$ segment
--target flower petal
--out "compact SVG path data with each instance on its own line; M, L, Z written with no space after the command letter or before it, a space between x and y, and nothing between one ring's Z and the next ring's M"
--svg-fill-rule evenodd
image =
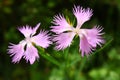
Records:
M34 29L33 27L33 31L32 35L34 35L39 27L40 25L40 23L38 23L35 27Z
M29 60L31 65L32 64L33 64L35 60L39 58L38 52L36 48L33 46L31 45L33 44L29 45L27 43L25 54L24 52L24 57L28 63Z
M25 37L29 37L33 32L33 28L32 30L31 26L27 25L19 28L18 29Z
M77 28L80 28L82 25L84 23L90 19L90 18L93 14L92 13L92 9L89 8L85 9L82 7L78 6L74 6L73 11L73 13L77 19Z
M47 48L52 42L50 40L50 35L49 37L48 31L43 31L45 30L41 31L40 32L38 35L32 37L32 42L33 42L37 45L42 46L40 47Z
M69 47L75 35L75 33L73 32L69 32L67 33L62 33L57 35L53 38L54 39L52 40L56 42L56 46L55 49L58 50L62 50L68 47L68 45Z
M27 25L20 28L17 29L26 37L29 37L35 34L37 29L39 28L40 24L39 22L35 28L30 27L32 26Z
M10 56L13 56L12 61L14 63L18 63L22 57L24 53L24 46L25 45L21 44L16 45L11 43L9 47L8 45L8 54L10 54Z
M87 38L83 35L84 36L80 37L80 43L79 45L82 55L83 58L84 54L88 55L89 54L92 52L92 47L87 40Z
M104 29L102 27L96 26L94 28L90 29L86 29L86 34L87 32L86 36L88 41L91 45L91 46L95 48L95 46L96 48L98 44L100 47L102 43L103 44L105 42L103 38L102 39L102 35L105 34L100 32Z
M53 22L52 23L56 26L51 26L52 29L50 30L58 34L63 32L66 31L72 30L72 29L71 25L67 22L63 15L59 15L61 14L54 16Z

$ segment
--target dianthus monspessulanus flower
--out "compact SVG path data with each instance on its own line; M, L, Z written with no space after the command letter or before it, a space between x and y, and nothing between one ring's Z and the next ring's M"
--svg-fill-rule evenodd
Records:
M33 44L40 46L44 48L46 48L51 44L50 37L48 33L48 31L41 30L39 34L35 35L38 28L39 28L40 24L39 22L36 26L36 27L33 28L27 25L17 29L24 35L25 39L19 42L19 44L15 45L17 44L12 44L11 42L9 47L8 45L8 54L9 52L10 56L13 56L12 61L13 63L17 63L21 60L22 56L28 63L29 60L30 64L33 64L35 60L39 58L38 52L36 48L35 48Z
M51 31L56 33L56 34L53 39L54 43L55 41L56 43L55 49L58 50L62 50L66 48L71 45L71 43L75 35L78 35L80 39L79 47L79 51L81 51L83 57L86 54L87 55L91 53L97 46L98 45L100 45L104 43L104 39L102 37L103 33L100 32L104 29L103 28L99 26L95 26L91 29L81 29L81 27L84 23L90 19L93 14L92 11L93 10L89 8L85 9L83 7L79 6L74 6L73 11L74 16L76 17L77 23L76 27L75 27L67 22L67 21L64 16L60 14L55 16L54 17L53 21L51 22L55 25L50 27L52 28Z

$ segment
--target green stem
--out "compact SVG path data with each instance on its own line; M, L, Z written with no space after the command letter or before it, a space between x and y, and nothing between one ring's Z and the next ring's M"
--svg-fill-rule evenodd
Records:
M60 63L49 54L44 51L44 49L38 46L34 46L38 49L39 54L46 59L59 67L60 67Z
M82 71L85 65L86 61L86 57L85 56L81 62L79 70L80 73Z
M64 56L65 54L65 66L67 69L69 62L69 56L68 58L69 54L68 56L69 51L69 47L68 49L66 49Z

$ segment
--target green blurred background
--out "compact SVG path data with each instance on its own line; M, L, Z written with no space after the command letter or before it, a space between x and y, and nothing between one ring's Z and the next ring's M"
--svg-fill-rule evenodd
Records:
M0 0L0 36L1 34L0 43L0 80L102 80L100 79L107 80L120 80L120 0ZM25 38L23 36L17 29L18 26L22 26L27 24L33 26L34 26L38 23L41 22L41 26L40 28L48 30L50 29L51 23L53 16L59 13L65 13L65 15L71 15L72 13L72 9L74 5L80 5L84 7L84 8L89 7L93 9L93 15L90 21L86 22L84 26L90 28L94 25L98 24L104 27L104 31L105 33L104 38L106 39L106 43L112 40L112 42L111 42L100 51L95 54L88 56L90 57L81 58L80 54L78 51L78 44L79 42L77 37L73 43L73 45L71 45L70 49L66 49L66 51L62 51L58 52L53 50L53 46L48 48L46 51L56 58L58 60L61 62L61 67L65 60L61 60L65 54L64 53L68 52L69 54L69 62L74 62L73 63L69 68L63 69L58 67L42 57L32 65L28 63L23 59L19 62L21 63L15 64L11 63L11 58L7 53L7 49L9 42L11 42L16 44L21 40Z

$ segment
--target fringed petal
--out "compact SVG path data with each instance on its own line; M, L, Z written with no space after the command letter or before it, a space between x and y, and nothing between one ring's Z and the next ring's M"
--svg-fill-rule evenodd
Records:
M61 14L54 16L54 18L52 22L52 23L55 25L50 27L52 28L51 31L56 33L58 34L61 33L65 31L69 31L73 29L72 28L71 25L67 22L63 15L59 15Z
M48 33L48 31L44 31L43 29L43 31L41 30L39 34L35 36L34 35L31 39L32 41L31 42L35 43L35 44L44 48L46 48L51 44L53 43L50 41L50 37Z
M102 36L103 34L105 34L100 32L104 29L103 28L99 26L95 26L94 28L90 29L86 29L86 34L87 32L86 36L88 41L91 45L92 47L96 48L98 44L100 47L102 43L103 44L105 42Z
M73 11L73 13L77 19L77 28L80 28L82 25L83 24L90 19L93 14L92 11L93 10L89 8L85 9L83 7L79 6L74 6Z
M55 49L58 50L62 50L68 47L68 45L69 47L75 35L75 33L73 32L69 32L67 33L62 33L58 35L57 35L53 38L53 42L54 40L56 42L56 46Z
M12 61L14 63L18 63L21 59L24 54L24 45L22 44L18 44L16 45L11 43L9 47L8 45L8 54L10 54L10 56L13 56Z
M37 60L39 57L37 49L33 46L32 47L32 43L31 45L27 45L26 48L26 50L24 54L24 57L28 63L29 60L30 64L33 64L35 60Z
M28 25L18 28L18 29L25 37L29 37L35 34L40 25L40 24L39 22L35 28L32 28L32 27Z
M79 47L80 47L79 51L81 51L82 57L86 54L87 55L88 55L93 52L91 51L93 50L91 45L89 43L86 37L83 35L84 36L80 37L80 42Z

